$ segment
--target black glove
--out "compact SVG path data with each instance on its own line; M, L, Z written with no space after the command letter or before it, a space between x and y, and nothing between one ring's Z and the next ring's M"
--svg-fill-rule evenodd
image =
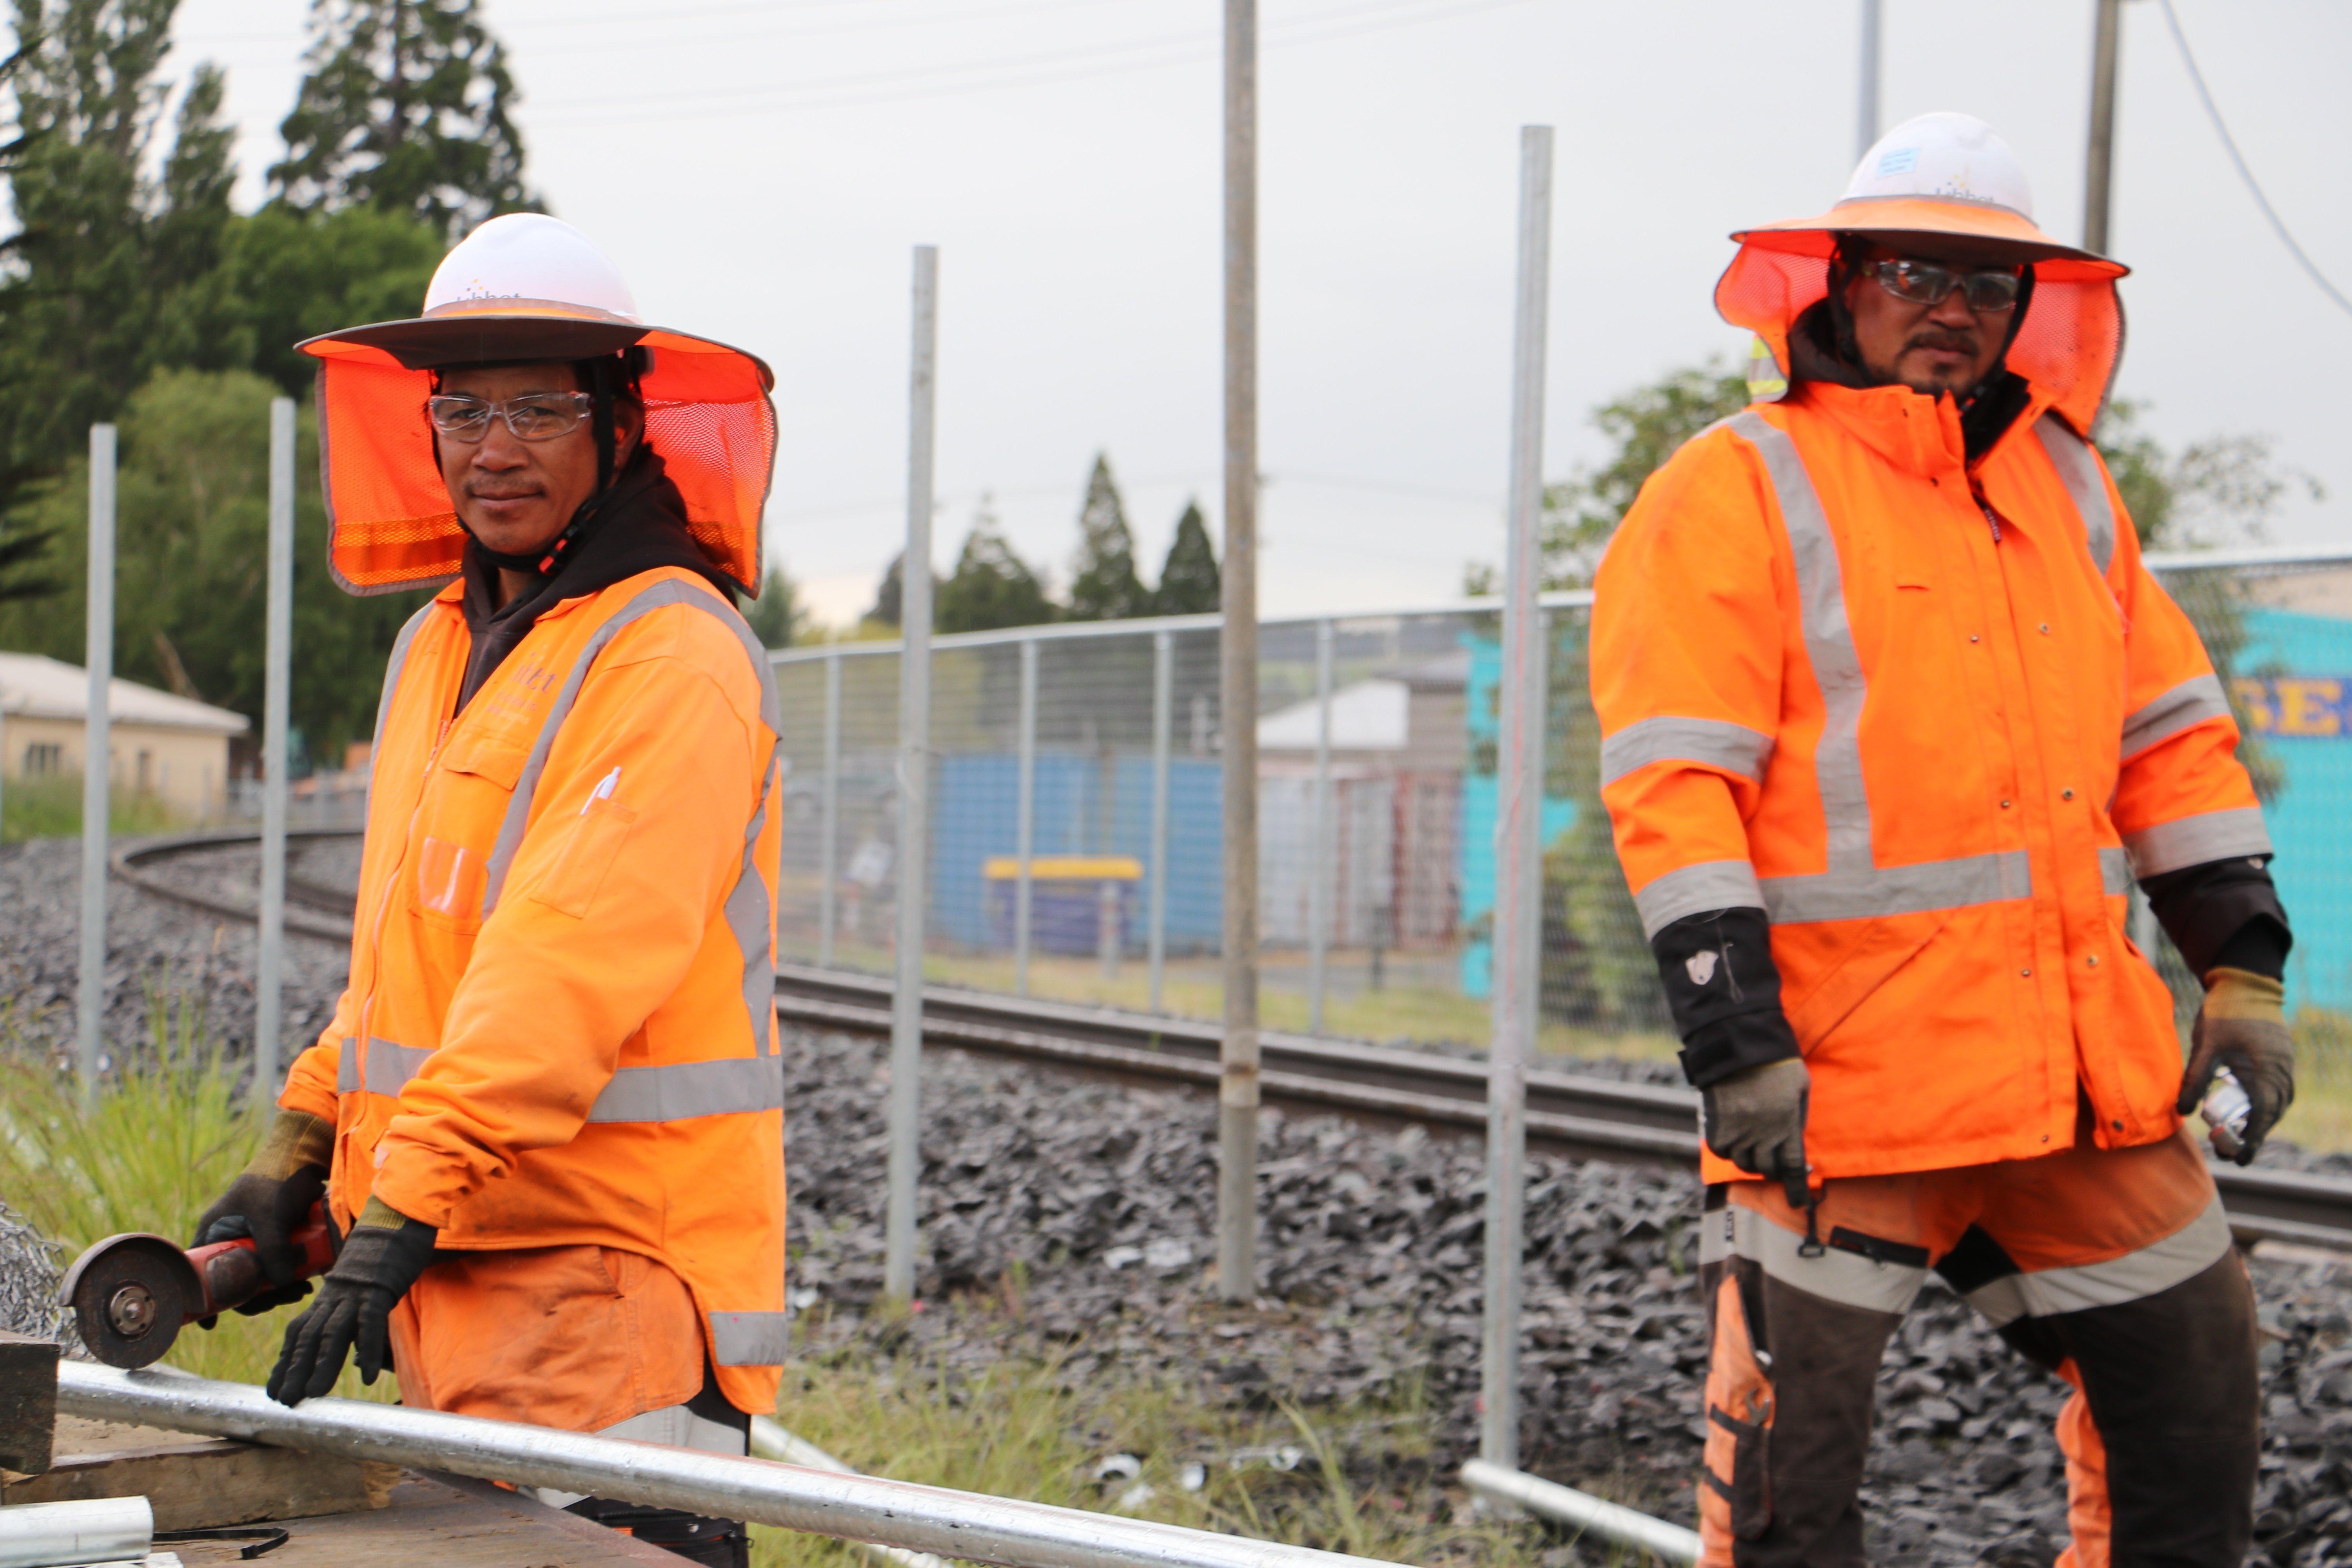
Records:
M302 1277L303 1254L290 1237L308 1221L310 1209L323 1194L332 1147L333 1125L304 1112L280 1110L260 1150L226 1192L197 1220L193 1247L234 1239L252 1238L260 1268L274 1287L234 1309L243 1315L257 1315L304 1299L312 1288ZM209 1330L216 1320L206 1316L199 1323Z
M2210 1130L2215 1150L2242 1166L2250 1164L2257 1149L2294 1100L2294 1044L2283 1015L2284 991L2280 980L2231 967L2217 967L2205 975L2208 996L2192 1029L2191 1050L2177 1107L2179 1115L2189 1115L2208 1095L2216 1069L2227 1067L2252 1102L2243 1133L2233 1135L2219 1125Z
M1809 1073L1801 1059L1790 1058L1742 1069L1701 1089L1704 1137L1710 1150L1752 1174L1780 1180L1790 1206L1802 1209L1810 1205L1804 1138L1810 1084Z
M320 1288L318 1300L289 1326L280 1356L266 1385L269 1397L289 1406L330 1393L355 1346L362 1383L371 1385L389 1363L388 1321L390 1311L433 1260L436 1227L401 1216L378 1198L371 1198Z

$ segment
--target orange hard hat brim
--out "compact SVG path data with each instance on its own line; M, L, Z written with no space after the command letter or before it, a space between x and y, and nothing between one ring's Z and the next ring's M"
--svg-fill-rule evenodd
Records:
M1980 250L1989 259L2008 258L2037 264L2037 282L2120 279L2130 269L2094 252L2060 243L2015 210L1989 202L1905 197L1847 200L1819 216L1759 226L1733 233L1732 239L1759 248L1826 258L1832 253L1839 234L1856 233L1899 245L1905 237L1928 237L1962 243L1964 248Z

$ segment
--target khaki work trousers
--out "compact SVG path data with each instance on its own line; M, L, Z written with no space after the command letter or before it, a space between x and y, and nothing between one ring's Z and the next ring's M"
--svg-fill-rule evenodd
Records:
M1698 1495L1706 1568L1859 1568L1866 1562L1858 1492L1867 1452L1876 1375L1889 1338L1932 1268L2019 1351L2074 1385L2056 1430L2066 1461L2072 1543L2059 1568L2240 1568L2251 1542L2259 1397L2253 1300L2203 1156L2186 1132L2154 1145L2101 1152L2083 1127L2073 1150L2035 1160L1826 1183L1809 1226L1775 1183L1744 1182L1709 1187L1700 1254L1712 1349L1705 1401L1707 1437Z

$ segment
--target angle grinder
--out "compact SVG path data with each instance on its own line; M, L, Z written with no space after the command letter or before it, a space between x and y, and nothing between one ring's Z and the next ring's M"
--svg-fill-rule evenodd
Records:
M185 1324L235 1308L272 1288L251 1238L240 1238L184 1249L161 1235L127 1233L100 1240L83 1252L65 1276L60 1300L73 1309L83 1343L101 1363L122 1369L141 1369L164 1356ZM307 1220L289 1239L301 1251L300 1279L324 1274L331 1267L336 1247L321 1205L313 1204Z

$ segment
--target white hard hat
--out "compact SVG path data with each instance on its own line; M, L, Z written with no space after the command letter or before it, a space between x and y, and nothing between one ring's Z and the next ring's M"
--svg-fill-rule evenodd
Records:
M2032 220L2032 196L2024 170L2008 143L1985 122L1965 113L1940 111L1920 115L1894 129L1870 148L1853 171L1841 202L1916 198L1975 203L2000 207Z
M424 313L463 301L528 300L583 306L633 323L641 321L631 291L616 268L583 233L559 219L542 214L514 214L495 217L482 224L449 252L434 274L424 301Z
M489 219L447 254L434 276L419 317L345 328L297 345L321 362L320 400L333 576L349 591L366 595L446 584L459 570L467 535L457 521L423 410L437 373L468 365L584 360L627 353L646 412L646 446L660 455L684 504L688 532L715 564L748 594L761 585L760 522L776 448L772 373L757 357L714 340L645 323L620 270L579 230L546 215L519 214Z

